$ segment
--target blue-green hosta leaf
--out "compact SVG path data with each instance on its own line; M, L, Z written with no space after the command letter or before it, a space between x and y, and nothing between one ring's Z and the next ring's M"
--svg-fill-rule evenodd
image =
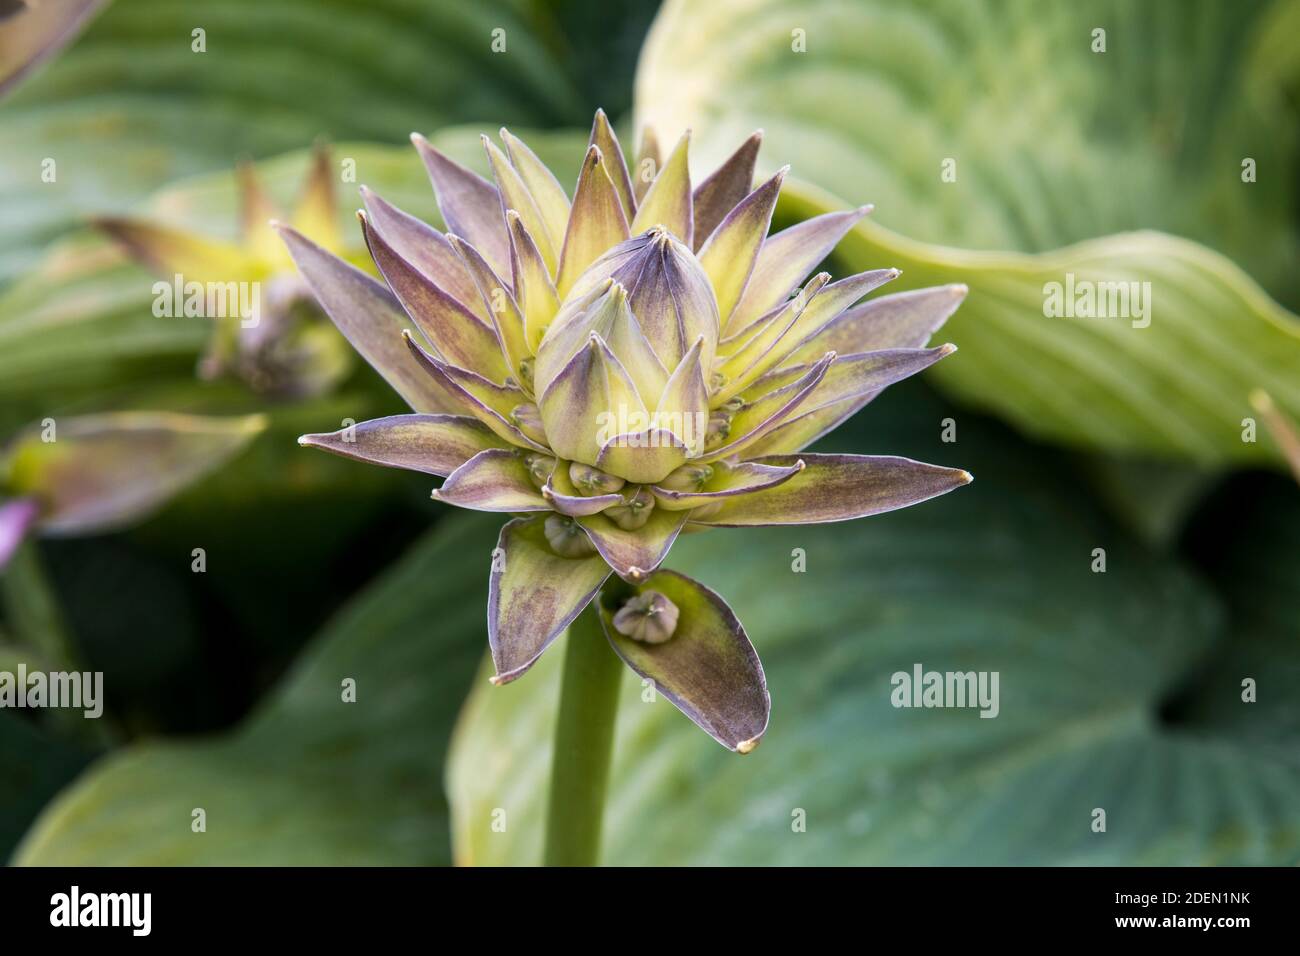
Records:
M895 450L970 467L980 480L961 493L853 525L708 533L678 541L671 563L724 596L745 626L766 670L773 710L764 743L746 757L727 754L639 681L624 677L607 820L605 861L612 864L1295 863L1300 857L1300 772L1292 724L1264 744L1240 725L1210 719L1193 727L1165 724L1162 706L1217 649L1232 645L1215 600L1179 564L1146 551L1088 510L1069 471L966 416L957 445L932 441ZM552 653L511 687L474 691L457 731L449 771L456 857L462 864L533 863L539 860L560 655ZM998 673L997 717L981 719L979 708L896 708L894 674L912 674L918 663L925 671ZM905 389L877 400L865 417L906 413L918 393ZM1093 573L1094 548L1105 548L1106 572ZM1105 833L1092 829L1097 809L1105 811ZM1258 724L1266 712L1245 712L1240 721ZM926 406L936 431L944 411ZM1272 657L1254 663L1267 676Z
M98 762L46 810L15 855L18 864L283 865L437 864L449 861L447 812L441 788L442 752L466 685L486 647L484 611L491 550L499 520L473 517L444 524L338 616L263 708L231 735L201 743L156 743L131 746ZM206 833L191 832L194 809L206 810ZM343 681L355 681L355 703L345 703Z
M299 147L321 136L406 143L408 134L472 120L548 126L585 123L588 116L563 53L550 46L556 15L522 0L488 0L470 5L450 0L158 0L145 4L127 1L111 4L81 38L0 104L0 283L33 261L42 246L88 214L128 209L165 182L207 170L227 169L244 156L261 157Z
M963 281L972 291L944 332L962 348L961 358L930 373L953 394L1002 416L1025 432L1064 444L1215 464L1278 460L1271 444L1241 440L1250 390L1263 386L1292 418L1300 417L1300 321L1254 284L1253 276L1285 303L1300 302L1293 218L1297 136L1284 93L1297 74L1295 59L1272 35L1299 17L1293 4L1148 3L1040 4L1009 0L978 7L952 0L922 6L881 3L840 4L824 0L724 0L701 11L675 0L665 6L648 41L638 74L638 121L655 124L661 141L691 125L693 157L704 167L721 160L757 126L765 129L759 174L792 163L780 215L794 220L871 201L877 209L838 246L839 260L854 269L900 267L896 290ZM1046 315L1052 282L1077 293L1095 283L1111 306L1107 282L1144 296L1116 318L1065 318ZM1106 29L1106 53L1092 53L1092 30ZM1256 182L1243 182L1243 158L1256 161ZM956 181L944 181L944 160L954 160ZM1139 229L1159 228L1202 244ZM807 52L793 52L802 32Z
M759 174L793 163L791 179L818 185L850 205L875 202L872 220L924 243L990 250L1044 251L1114 232L1153 228L1188 236L1234 257L1286 302L1300 292L1296 271L1295 173L1300 137L1289 93L1300 78L1300 61L1279 35L1295 35L1300 13L1290 0L1155 0L1137 5L1121 0L1043 5L1032 0L998 0L975 6L960 0L899 4L884 0L721 0L701 8L690 0L666 0L643 49L636 89L637 122L654 124L661 144L692 127L692 160L710 170L757 128L764 129ZM1255 159L1256 182L1242 183L1243 159ZM1104 52L1095 52L1097 29L1104 30ZM941 178L950 159L956 181Z

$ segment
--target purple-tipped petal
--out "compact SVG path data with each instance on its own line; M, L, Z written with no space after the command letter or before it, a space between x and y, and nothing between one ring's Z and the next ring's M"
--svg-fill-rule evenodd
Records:
M486 324L490 324L490 316L480 303L477 287L472 277L444 234L417 218L388 203L363 185L360 190L367 214L368 225L399 255L452 297L475 313Z
M655 688L696 724L729 749L742 754L754 750L766 730L770 712L770 699L761 662L739 621L720 595L678 572L663 570L652 575L635 591L640 596L652 591L668 599L678 612L672 636L661 643L638 641L621 633L613 621L619 608L606 606L604 596L599 601L602 624L613 649L638 675L652 681Z
M621 201L608 172L599 148L592 146L585 157L577 185L561 254L556 286L560 297L564 298L582 272L607 250L629 238L628 224Z
M969 483L973 477L965 471L927 464L900 457L821 454L767 456L751 460L759 464L783 467L802 460L806 467L797 475L776 487L731 499L714 512L691 519L695 522L726 527L828 523L873 515L912 505L948 492Z
M156 412L118 412L56 419L54 441L45 441L40 427L27 428L15 438L0 457L0 474L9 475L6 491L18 498L34 498L40 503L39 530L45 535L83 535L122 528L147 516L176 495L230 460L267 426L263 415L219 418Z
M553 235L546 219L542 214L522 178L506 156L485 134L481 139L486 152L501 201L501 216L505 216L508 211L515 211L522 219L535 240L549 271L554 272L557 266L559 246L563 239L563 232Z
M681 491L656 486L651 489L658 503L658 507L668 510L684 510L722 502L730 498L770 488L783 483L801 471L804 467L801 461L785 466L775 466L746 461L729 466L719 463L712 466L714 474L696 491Z
M546 384L540 400L540 408L547 438L558 457L597 466L603 438L617 427L620 417L648 420L648 414L627 371L598 334L591 333L585 345L579 348L562 370Z
M821 273L808 284L800 295L790 300L780 309L773 311L767 319L755 324L754 332L716 367L723 377L722 386L715 392L715 402L724 402L746 390L755 382L783 361L789 350L790 334L798 322L807 303L829 279L829 274Z
M663 479L687 460L689 449L684 439L668 429L653 427L636 432L618 434L609 438L599 449L595 464L601 469L635 483L653 484Z
M570 479L567 468L555 468L542 491L542 495L557 512L573 517L586 516L596 514L609 507L620 505L624 500L622 495L617 493L601 494L586 496L581 495Z
M485 324L465 305L448 294L402 257L372 228L362 214L361 221L366 243L375 262L388 284L416 325L441 356L451 364L471 370L495 382L503 382L511 373L495 330Z
M605 159L606 167L619 198L627 221L631 222L636 213L636 199L645 192L634 193L630 175L621 145L603 109L598 109L595 115L588 145L598 147ZM659 164L656 156L656 169Z
M535 355L546 329L554 319L560 307L559 297L550 274L533 240L517 214L508 213L507 217L511 238L511 264L515 300L523 316L526 343Z
M498 273L503 274L509 269L509 248L499 193L493 185L477 174L457 163L435 148L420 134L412 134L411 138L425 165L434 188L439 208L448 231L466 238L479 250Z
M0 572L26 537L29 530L34 524L39 514L39 506L37 500L29 497L6 501L0 504Z
M706 463L723 459L737 454L794 417L818 386L835 357L834 353L829 353L809 368L800 379L778 394L764 396L738 411L732 419L727 442L705 453L701 460Z
M792 349L807 341L865 295L897 277L901 273L896 268L869 271L850 276L824 286L809 299L798 320L785 339ZM843 354L867 350L863 349L847 350L835 348Z
M546 225L551 243L557 252L564 236L570 211L570 201L564 190L550 170L523 141L502 127L500 134L510 161L522 180Z
M666 227L670 233L689 248L693 249L694 220L692 192L688 162L689 132L683 134L671 155L641 200L630 228L633 236L659 225Z
M918 348L924 346L932 335L960 305L967 293L967 287L962 284L913 290L875 298L846 310L814 333L796 348L786 360L787 365L809 361L832 349L847 354L895 348Z
M506 683L522 675L589 603L611 572L599 554L575 559L556 555L545 538L542 517L510 520L502 529L491 572L487 615L490 648L496 671L493 683Z
M838 357L832 362L821 382L799 409L800 415L806 415L826 406L872 393L877 393L889 385L916 374L956 351L956 347L949 343L933 349L890 349ZM790 394L796 386L792 383L772 390L763 397L769 401ZM797 366L777 373L782 376L792 375L802 369L806 372L808 366ZM761 381L756 383L755 392L763 385Z
M533 482L523 453L517 450L491 448L480 452L452 472L442 486L433 492L434 499L459 507L490 512L527 512L552 510Z
M64 0L55 3L29 4L7 12L14 16L6 25L7 35L0 46L5 55L0 65L0 95L4 94L39 64L72 41L107 0Z
M297 439L300 445L323 450L343 457L378 465L422 472L444 478L479 453L487 449L512 447L475 418L452 415L393 415L392 416L367 421L329 433L306 434Z
M473 277L483 305L488 310L497 339L512 378L519 384L525 384L524 367L532 353L527 344L523 316L511 290L473 247L453 234L449 240Z
M635 583L642 580L662 563L689 516L690 512L661 510L655 507L646 522L633 530L626 530L603 514L576 519L605 561L623 579Z
M693 196L694 227L693 234L693 248L698 251L725 217L751 193L756 162L763 134L759 131L750 136L727 160L695 189Z
M652 127L648 126L642 129L640 145L635 166L629 171L632 182L633 193L636 200L640 201L648 190L661 166L661 152L657 137Z
M723 330L730 326L730 318L746 288L763 245L788 167L784 167L775 175L752 192L730 211L703 244L699 251L699 260L715 291Z
M417 364L422 368L442 402L455 410L454 414L468 414L476 419L509 444L538 451L550 452L545 446L530 438L510 420L509 409L526 403L528 396L516 389L495 385L464 370L449 366L427 353L408 332L404 334L405 345Z
M402 334L414 326L394 295L379 282L310 241L291 228L280 225L279 231L293 259L327 315L357 350L416 412L452 411L455 407L413 358L402 340Z
M775 307L788 296L810 271L829 254L852 226L871 210L869 205L851 211L827 214L807 220L775 234L764 241L740 300L726 323L726 332L742 327Z

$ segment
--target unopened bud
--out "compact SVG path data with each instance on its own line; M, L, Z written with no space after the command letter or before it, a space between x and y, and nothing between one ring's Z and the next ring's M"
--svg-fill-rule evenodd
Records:
M594 553L595 549L585 532L574 519L553 513L544 520L544 535L555 553L562 557L571 558L584 557Z
M666 478L659 482L658 486L667 490L681 492L693 492L700 491L713 475L713 469L708 465L684 465L671 473Z
M673 636L679 619L679 608L659 591L647 590L627 601L613 617L613 626L621 634L633 640L653 644L662 644Z
M601 512L616 523L621 529L631 531L643 527L649 519L655 504L652 494L643 488L639 488L636 493L629 499L625 499L625 504L612 506Z
M571 481L580 494L584 496L591 496L616 493L625 485L625 480L585 464L574 462L569 465L569 476Z

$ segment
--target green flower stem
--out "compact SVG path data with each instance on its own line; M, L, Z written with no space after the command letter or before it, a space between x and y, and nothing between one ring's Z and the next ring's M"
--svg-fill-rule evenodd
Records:
M605 640L595 601L569 626L553 757L544 861L547 866L590 866L599 864L604 804L612 755L619 685L625 666Z

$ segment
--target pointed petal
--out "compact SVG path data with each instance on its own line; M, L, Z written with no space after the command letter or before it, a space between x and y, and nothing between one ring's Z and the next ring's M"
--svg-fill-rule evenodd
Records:
M688 131L681 138L669 158L640 202L631 227L631 234L639 234L657 225L664 225L680 242L693 249L693 227L694 219L692 193L688 161L689 137Z
M20 433L0 456L0 474L6 476L6 492L20 498L35 498L41 507L37 525L44 535L83 535L118 529L146 517L177 494L231 459L267 427L265 416L209 417L157 412L119 412L58 419L56 441L42 441L41 429L35 426Z
M490 649L497 674L492 683L506 683L522 675L589 603L611 572L599 554L576 559L560 557L549 546L543 532L543 518L510 520L502 529L498 543L499 561L493 560L487 613Z
M882 513L915 504L968 484L973 478L965 471L927 464L900 457L810 454L769 456L752 460L760 464L787 466L801 460L807 465L800 473L779 486L728 500L718 511L693 521L710 525L728 527L823 523L840 521Z
M810 361L831 349L847 353L856 353L893 348L918 348L926 344L931 336L959 306L967 293L965 285L950 285L908 291L872 299L845 311L810 336L785 359L786 364Z
M480 251L496 271L503 274L509 267L508 241L498 191L491 183L452 160L432 146L422 135L412 134L412 140L423 160L434 188L440 210L448 231L466 238Z
M24 4L11 0L2 8L4 14L20 15L0 43L4 55L0 62L0 95L5 94L33 69L73 40L95 14L109 0L64 0L56 3Z
M343 246L333 172L329 148L318 144L314 149L307 178L293 210L290 221L294 228L310 237L325 249L332 251L341 251Z
M504 410L512 400L521 405L527 398L518 390L495 385L468 372L447 365L427 353L407 331L403 337L409 353L427 375L431 385L445 406L453 409L455 414L467 414L477 419L508 444L549 453L549 449L525 435L509 418Z
M809 339L869 292L892 280L901 273L895 269L884 269L860 273L826 285L813 294L796 322L784 339L793 349ZM865 351L860 348L848 351ZM835 350L847 354L844 349ZM829 349L823 349L822 354Z
M765 374L783 361L789 350L790 333L798 321L808 301L829 278L828 274L822 273L813 279L801 294L790 301L761 325L747 342L716 366L715 370L723 376L723 383L714 396L715 403L725 401L745 390Z
M634 198L639 201L643 198L656 176L661 165L661 153L657 137L652 127L647 126L643 130L635 168L630 171L633 184Z
M510 374L496 331L487 326L464 305L449 295L401 256L374 230L370 228L365 216L360 216L365 239L371 255L384 278L416 325L441 356L451 364L474 371L496 382L503 382Z
M615 435L601 445L595 463L600 469L630 482L652 484L663 479L687 460L688 449L684 439L665 428L650 428L638 432Z
M552 322L560 308L559 298L549 272L532 238L518 215L507 213L511 239L511 256L513 285L516 301L523 316L526 342L531 353L536 353L546 329Z
M481 301L490 314L496 336L511 375L516 383L525 384L526 360L532 355L525 338L524 319L510 289L473 247L453 234L448 237L453 247L464 262L475 281Z
M700 336L664 386L654 417L656 426L670 430L682 438L689 455L698 455L703 449L709 410L708 390L704 378L702 359L703 336Z
M490 448L480 452L452 472L442 486L433 492L434 498L445 503L468 509L493 512L527 512L551 510L532 480L522 451Z
M715 291L723 331L728 330L730 317L743 294L763 245L788 167L786 166L752 192L730 211L703 244L699 252L699 260Z
M546 227L547 235L557 255L567 227L570 210L570 203L568 195L550 170L523 141L502 127L500 132L509 160L527 189Z
M262 187L253 164L247 161L240 161L237 166L237 176L239 195L241 244L245 252L262 261L281 260L287 253L270 226L271 221L282 217L279 209Z
M655 508L644 525L634 530L625 530L603 514L577 518L579 525L584 529L602 557L619 576L631 582L638 582L662 563L688 517L689 512L662 511Z
M486 324L491 324L490 316L481 303L477 285L443 233L385 201L363 184L360 189L367 214L367 224L390 248L438 286L480 318Z
M646 411L626 370L598 334L592 333L584 346L578 349L563 370L550 381L541 397L540 407L549 443L558 457L597 466L602 439L616 422L647 415Z
M598 109L595 115L588 145L598 147L605 159L606 167L619 197L627 221L631 222L636 212L636 205L630 175L621 145L603 109Z
M698 251L725 217L751 193L756 162L762 138L762 131L753 134L716 170L695 189L693 199L694 228L692 247Z
M916 374L957 350L951 343L932 349L888 349L846 356L839 356L832 362L823 378L799 409L800 415L806 415L826 406L869 394L877 394L889 385ZM790 395L797 386L797 381L767 393L760 401L769 402L779 400L782 395ZM808 366L798 366L781 372L788 375L799 369L807 370ZM733 422L742 418L743 410Z
M238 246L177 229L122 217L101 217L93 220L94 225L122 245L131 256L157 274L169 278L179 274L187 282L220 282L245 281L258 278L258 264Z
M675 369L699 335L704 337L702 361L706 368L712 366L718 335L718 317L716 301L708 278L686 245L673 238L669 233L651 231L639 254L631 257L615 271L615 278L628 287L630 306L647 340L666 369Z
M328 316L357 350L416 412L450 411L456 407L415 361L402 339L402 333L413 327L410 319L390 291L371 277L316 245L289 227L281 226L279 231L300 271Z
M618 655L639 675L654 682L656 690L721 744L738 753L748 753L756 747L768 725L770 700L762 665L740 622L720 596L692 579L673 571L664 570L651 575L636 591L640 594L653 590L670 600L679 612L672 638L657 644L636 641L619 633L613 623L613 611L602 598L598 604L607 638Z
M298 440L299 445L324 450L343 457L378 465L415 471L445 477L483 450L511 447L475 418L452 415L414 415L390 416L363 422L334 432L302 435Z
M701 460L707 463L735 455L795 416L813 393L835 358L835 353L829 353L817 363L809 368L801 378L787 388L762 398L741 409L732 417L728 442L707 452Z
M27 536L29 530L35 523L39 513L39 505L34 497L11 499L0 504L0 571L2 571L14 553Z
M739 328L778 305L820 261L826 258L851 227L871 210L869 205L851 211L827 214L807 220L773 235L764 242L742 296L727 324L727 329Z
M556 284L559 295L563 299L580 274L601 255L617 244L629 238L629 230L621 201L608 173L599 148L593 146L588 150L577 185L562 250Z
M746 461L733 465L715 464L713 477L699 491L677 491L656 486L651 489L657 501L657 507L667 510L685 510L725 501L729 498L750 493L779 485L788 480L803 469L803 465L799 462L786 466L775 466Z
M522 179L504 153L484 134L481 138L500 195L502 217L509 210L517 211L532 234L549 271L554 272L558 261L556 246L562 239L562 234L553 238L546 222Z

